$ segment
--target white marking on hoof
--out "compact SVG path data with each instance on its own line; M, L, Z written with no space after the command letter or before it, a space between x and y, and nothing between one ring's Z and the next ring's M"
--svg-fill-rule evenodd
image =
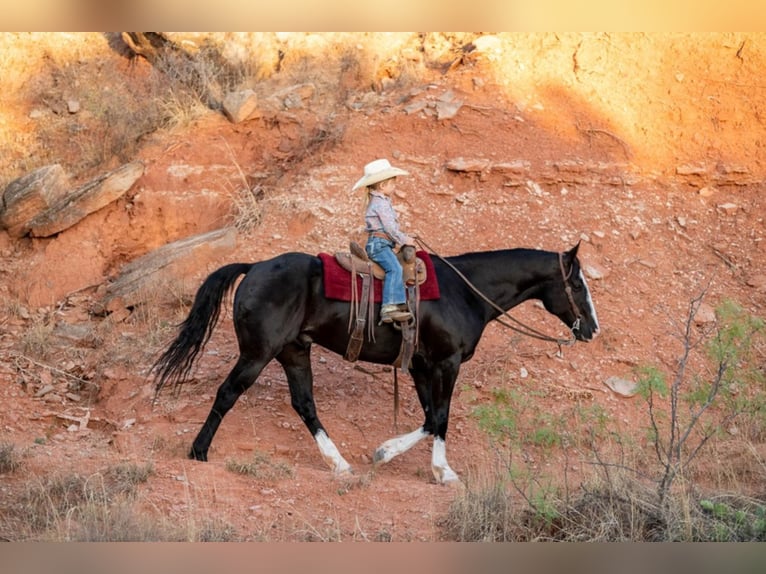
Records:
M333 442L322 429L314 436L322 456L336 477L344 478L353 475L352 470L350 465L342 456Z
M383 463L387 463L395 457L407 451L428 435L421 427L414 431L388 440L378 447L374 453L373 460L375 464Z
M432 471L437 482L441 484L447 484L460 482L459 477L449 465L446 458L446 444L444 440L438 437L434 438L432 453Z

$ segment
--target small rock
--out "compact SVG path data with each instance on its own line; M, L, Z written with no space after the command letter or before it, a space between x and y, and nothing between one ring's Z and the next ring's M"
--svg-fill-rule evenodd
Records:
M405 106L404 110L407 115L412 115L410 114L416 113L424 109L429 103L425 100L421 99L413 102Z
M720 211L727 215L734 215L739 209L739 205L730 202L726 203L717 205L719 211Z
M490 162L486 159L457 157L446 161L445 168L451 171L468 172L481 172L485 170L490 166Z
M75 114L80 111L80 105L79 101L75 100L67 100L66 104L67 106L67 111L71 114Z
M677 175L703 175L707 173L707 169L704 165L700 164L685 164L677 166L676 171Z
M523 367L521 367L520 372L520 377L523 379L528 377L528 373L529 374L527 369Z
M694 320L695 324L699 325L708 324L716 321L716 317L715 312L713 308L709 305L705 303L701 303L698 308L694 316Z
M711 186L707 186L703 187L698 190L698 194L702 197L709 197L716 193L718 191L715 187Z
M491 168L493 172L516 174L526 173L531 169L531 163L527 160L523 160L519 159L517 160L513 160L498 162L491 165Z
M587 278L595 280L599 280L603 279L609 275L609 271L598 265L593 263L587 263L582 266L583 271Z
M35 398L40 398L52 392L56 388L52 385L46 385L39 390L34 394Z
M751 287L752 287L761 292L766 292L766 275L762 274L750 276L746 280L746 284Z
M637 383L620 377L612 376L604 380L604 384L614 392L623 397L633 397L637 392Z

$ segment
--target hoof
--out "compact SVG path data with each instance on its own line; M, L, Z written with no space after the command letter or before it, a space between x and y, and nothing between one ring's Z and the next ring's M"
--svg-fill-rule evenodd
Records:
M191 449L187 455L189 459L203 462L207 462L207 452L199 452Z
M387 453L385 448L380 447L374 452L373 459L373 464L376 465L383 463L388 462Z
M453 491L461 494L466 492L466 488L463 482L459 479L453 480L441 483L445 488L448 488Z
M459 476L449 467L444 468L442 467L432 467L433 474L435 478L437 483L450 486L457 484L462 485Z
M337 480L346 480L355 478L355 473L352 467L349 466L342 469L333 472L333 478Z

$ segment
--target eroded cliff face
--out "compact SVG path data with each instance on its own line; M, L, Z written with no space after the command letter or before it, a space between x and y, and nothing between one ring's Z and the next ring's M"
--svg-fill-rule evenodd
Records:
M259 199L285 197L284 203L314 202L321 188L298 197L289 188L318 170L318 187L343 189L366 159L377 154L416 158L424 169L417 186L428 194L447 184L458 193L485 189L487 196L530 179L542 185L584 185L590 183L637 188L646 182L691 189L756 186L763 180L763 93L757 81L765 59L759 34L548 34L445 35L429 34L166 35L190 59L216 42L217 62L258 97L258 111L239 123L228 122L221 110L199 107L185 125L153 132L85 167L80 160L86 149L133 122L160 95L157 78L173 72L154 58L132 57L115 35L6 35L2 40L9 57L3 67L14 80L13 91L2 96L6 119L1 131L11 149L3 173L6 185L21 167L46 157L64 165L73 181L96 175L125 161L143 160L147 170L123 197L50 238L18 241L1 234L7 268L23 258L8 286L12 296L31 306L52 305L68 293L101 283L124 263L170 241L234 224L243 188ZM281 217L301 233L314 215L298 214L290 204ZM208 70L208 92L223 97L224 79ZM118 119L112 106L122 92L132 117ZM463 170L450 165L453 160L475 162ZM322 180L327 169L335 170L336 181ZM339 225L352 229L352 214ZM86 97L105 99L95 107ZM195 68L194 82L205 81ZM96 83L98 88L85 91L82 86Z

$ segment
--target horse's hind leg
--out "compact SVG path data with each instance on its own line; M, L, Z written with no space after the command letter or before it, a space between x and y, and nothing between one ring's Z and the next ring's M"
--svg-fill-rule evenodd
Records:
M283 367L287 377L291 398L291 405L302 420L315 440L323 458L336 476L341 476L351 473L351 468L349 464L342 456L322 425L317 415L313 392L313 379L310 361L310 346L295 343L285 346L281 353L276 357Z
M209 447L216 432L224 416L233 406L237 400L253 383L265 365L269 361L257 360L240 356L236 364L225 380L218 389L214 403L202 427L194 441L188 456L199 461L206 461Z

